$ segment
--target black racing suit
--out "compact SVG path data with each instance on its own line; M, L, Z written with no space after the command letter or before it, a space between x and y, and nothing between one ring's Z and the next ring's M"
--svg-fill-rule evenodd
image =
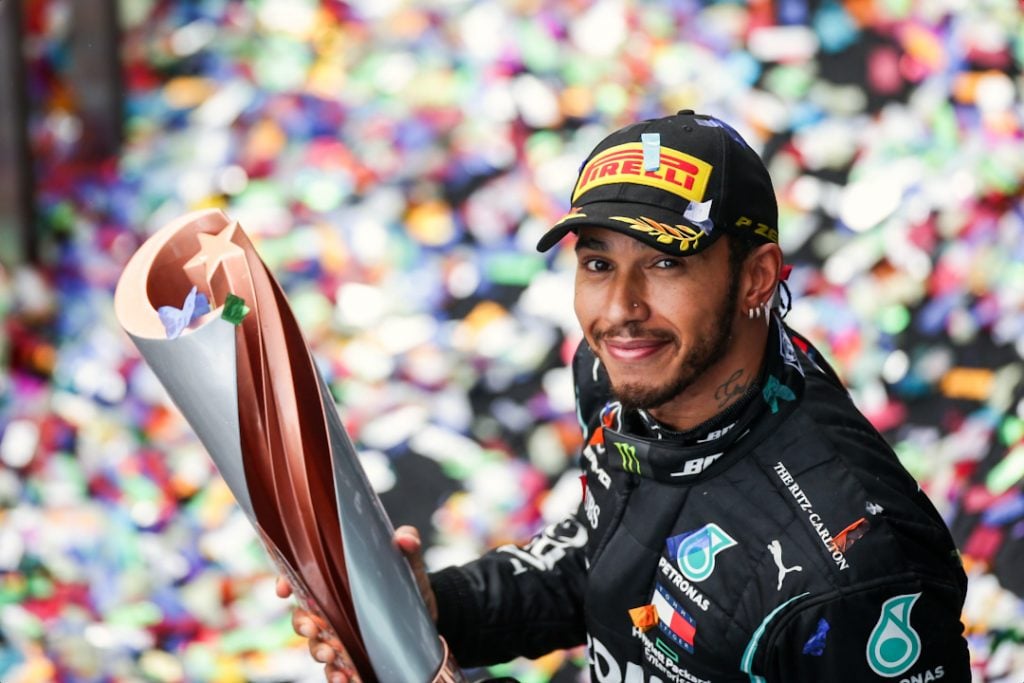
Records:
M687 434L669 433L640 411L625 414L611 399L604 370L584 342L574 360L578 410L586 444L580 461L584 474L583 500L576 515L542 531L524 546L501 546L468 565L441 570L430 577L439 602L439 628L462 666L489 664L586 643L594 683L672 681L858 682L969 682L969 660L960 618L967 582L946 524L879 434L858 411L830 368L802 338L773 318L764 366L756 386L703 429Z

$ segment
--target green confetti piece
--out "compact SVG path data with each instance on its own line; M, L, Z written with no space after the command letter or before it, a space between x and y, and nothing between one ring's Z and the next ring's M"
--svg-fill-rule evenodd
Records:
M485 267L486 274L490 280L497 284L513 286L526 286L534 276L545 269L544 258L530 254L499 254L489 259Z
M290 295L290 306L301 327L305 329L318 328L329 324L334 310L329 300L317 290L297 290Z
M235 325L240 325L246 315L250 312L250 308L246 305L244 299L233 294L228 294L223 309L221 318Z
M153 481L142 475L125 477L122 482L122 491L125 493L131 504L142 502L161 500L162 492L159 486Z
M52 581L45 577L37 575L28 576L28 594L36 599L46 599L52 597L54 593L54 586Z
M879 311L877 322L880 328L885 332L892 335L898 334L904 331L909 325L911 321L911 315L906 307L897 304L886 307Z
M337 208L349 195L353 183L346 173L328 173L318 170L299 171L294 182L299 200L312 210L320 212L329 212Z
M212 680L216 669L216 655L212 648L204 644L194 643L187 647L184 657L184 667L191 680Z
M1015 444L1024 438L1024 420L1013 416L1008 416L1003 422L999 429L1001 441L1006 445Z
M584 59L577 56L569 55L566 62L562 68L562 76L567 86L575 86L582 87L593 86L601 81L602 77L601 64L600 60L589 58Z
M624 111L631 101L630 97L625 88L618 84L614 83L606 83L599 86L595 93L595 105L597 110L607 115L612 116L620 114Z
M288 36L272 36L265 37L262 43L262 49L253 56L252 65L254 77L258 85L267 90L278 92L288 91L301 88L312 62L312 55L309 46L301 41Z
M806 65L781 65L773 68L766 74L764 82L767 89L783 99L794 100L804 97L815 82L815 73Z
M117 607L109 611L106 617L107 622L114 625L133 627L145 627L160 623L163 619L163 613L157 605L151 602L143 601Z
M1017 31L1017 40L1012 41L1015 60L1018 66L1024 65L1024 24L1022 24Z
M988 474L986 478L986 486L993 495L1001 495L1017 484L1024 476L1024 445L1018 445L1009 452Z
M532 73L545 73L554 71L560 66L560 58L559 45L546 31L540 23L524 22L521 27L521 32L519 42L522 60L529 68Z
M920 480L928 478L932 470L927 456L921 449L906 442L902 442L893 448L896 453L900 462L915 479Z
M20 579L15 580L13 574L5 581L0 583L0 607L6 605L19 603L25 599L28 592L28 582Z
M956 115L952 106L948 104L936 107L933 115L932 124L934 149L937 154L943 151L955 149L959 143L959 133Z
M231 654L237 654L255 651L262 652L280 650L291 640L292 636L290 618L286 620L280 620L269 625L262 625L258 627L246 627L226 632L221 639L221 646L224 652Z
M887 17L894 19L905 19L910 13L912 9L912 4L911 0L884 0L883 4Z

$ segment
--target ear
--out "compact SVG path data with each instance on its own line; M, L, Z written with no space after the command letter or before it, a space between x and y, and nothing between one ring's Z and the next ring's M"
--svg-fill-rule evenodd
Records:
M743 311L764 306L766 302L771 302L775 294L781 274L783 260L781 250L777 244L765 244L754 249L747 257L743 264L742 271L740 297L740 307Z

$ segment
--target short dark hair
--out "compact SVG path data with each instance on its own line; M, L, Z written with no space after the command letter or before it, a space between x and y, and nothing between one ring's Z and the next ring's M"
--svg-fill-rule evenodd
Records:
M725 237L728 241L730 277L738 279L741 267L747 257L758 245L753 241L742 236L730 233L726 233Z

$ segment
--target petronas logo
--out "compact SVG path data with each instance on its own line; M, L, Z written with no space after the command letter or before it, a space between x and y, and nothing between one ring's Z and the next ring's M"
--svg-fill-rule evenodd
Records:
M711 575L715 567L715 555L737 544L735 540L728 535L716 523L710 523L688 535L680 541L676 550L676 559L680 570L690 581L699 582L705 580Z
M622 466L625 471L640 474L640 462L636 454L636 449L633 445L615 441L615 445L621 456L622 460Z
M911 610L921 593L893 596L882 605L880 617L869 637L866 653L869 665L876 674L885 677L896 677L910 669L918 659L921 649L920 637L910 624Z

